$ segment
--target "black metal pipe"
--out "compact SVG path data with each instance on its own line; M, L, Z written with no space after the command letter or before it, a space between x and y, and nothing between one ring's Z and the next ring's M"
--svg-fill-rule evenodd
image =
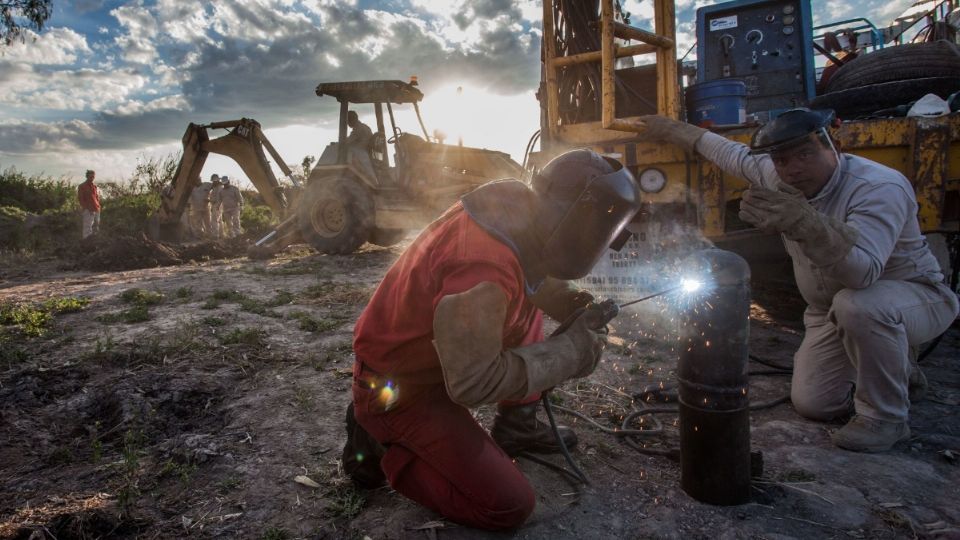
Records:
M684 266L709 282L708 295L681 315L681 346L677 374L678 388L681 467L681 486L688 495L702 502L718 505L736 505L748 502L750 494L750 447L748 355L750 288L750 268L744 259L734 253L717 249L708 249L690 256Z

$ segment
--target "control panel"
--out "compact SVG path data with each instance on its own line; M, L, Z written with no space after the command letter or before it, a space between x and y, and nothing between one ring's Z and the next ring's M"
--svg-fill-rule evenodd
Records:
M697 12L698 63L697 72L698 83L728 78L744 80L747 89L746 112L752 114L804 106L815 96L814 61L810 0L738 0L699 8Z

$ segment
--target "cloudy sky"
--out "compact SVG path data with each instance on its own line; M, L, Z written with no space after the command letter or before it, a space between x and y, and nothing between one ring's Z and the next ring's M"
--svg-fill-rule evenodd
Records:
M54 0L54 16L40 35L29 34L27 42L0 49L0 166L79 179L86 168L96 168L99 178L120 180L131 173L138 159L165 156L177 151L187 124L250 117L258 120L287 163L298 163L306 155L318 155L335 134L337 107L333 98L319 98L313 93L318 82L372 79L403 79L416 74L427 97L422 105L428 129L441 129L452 141L463 136L464 144L507 151L519 160L528 139L538 127L539 108L534 95L539 78L540 0L228 0L222 1L150 0L123 2L104 0ZM909 4L909 0L812 0L818 22L865 15L879 25L888 23ZM712 0L677 0L680 51L693 44L694 10ZM652 29L652 3L629 0L623 3L635 26ZM204 171L239 175L239 168L223 158L210 158ZM407 131L415 131L415 120L407 113L397 118ZM372 110L360 112L372 125Z

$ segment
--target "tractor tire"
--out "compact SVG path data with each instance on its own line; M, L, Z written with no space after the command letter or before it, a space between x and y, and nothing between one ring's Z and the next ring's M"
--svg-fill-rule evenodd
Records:
M348 254L353 252L366 242L370 235L374 220L374 206L371 196L362 185L348 177L341 176L317 179L311 182L305 190L297 209L297 221L300 232L304 240L321 253L330 254Z
M406 229L394 229L374 228L371 233L369 242L375 245L383 247L389 247L395 245L404 239L410 231Z
M840 67L832 76L824 89L825 94L864 86L903 80L936 77L956 77L960 71L960 48L946 40L934 42L910 44L888 47L858 57Z
M817 109L833 109L841 119L851 119L864 117L881 110L907 104L931 93L935 94L945 99L951 94L960 90L960 76L955 74L951 77L935 77L894 81L864 86L825 94L818 96L811 101L810 107Z

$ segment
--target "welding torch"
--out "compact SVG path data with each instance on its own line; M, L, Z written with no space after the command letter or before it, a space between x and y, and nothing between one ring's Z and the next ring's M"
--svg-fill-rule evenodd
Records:
M555 336L564 332L581 316L589 316L588 327L594 330L603 329L611 320L617 316L622 308L659 297L678 290L693 292L701 286L700 282L695 280L684 280L681 284L641 298L618 304L609 298L599 303L591 303L584 307L579 308L570 315L550 336Z

